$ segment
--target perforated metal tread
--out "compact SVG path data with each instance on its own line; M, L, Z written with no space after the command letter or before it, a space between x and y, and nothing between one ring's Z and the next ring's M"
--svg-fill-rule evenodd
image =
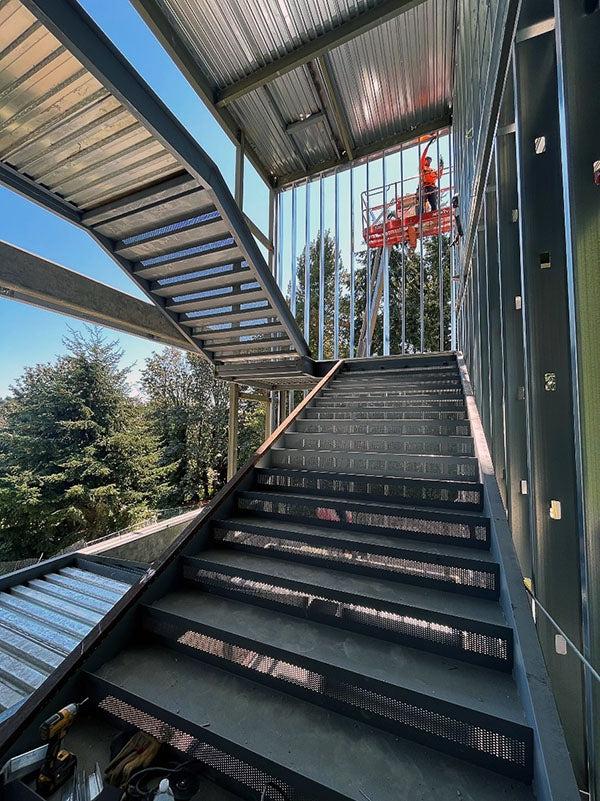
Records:
M479 512L461 511L455 512L442 509L429 510L406 504L396 504L392 501L382 502L369 502L347 498L341 493L335 497L328 495L261 491L253 489L239 492L236 497L238 508L243 515L254 514L279 520L284 519L295 520L314 526L321 526L359 533L363 531L390 537L395 541L406 539L481 548L489 547L489 519Z
M346 497L350 499L361 499L379 503L388 503L413 505L417 507L430 507L482 511L482 485L478 482L424 479L397 478L354 474L332 473L321 471L295 470L272 468L256 468L255 473L255 488L259 490L304 494L310 492Z
M345 408L350 409L366 408L373 409L412 409L425 408L437 410L463 410L465 406L463 397L441 398L435 394L429 395L421 394L395 398L389 398L383 397L378 399L358 398L339 399L319 396L312 402L314 408L323 409Z
M377 419L382 420L415 420L434 421L438 420L459 421L467 421L466 409L459 410L441 411L430 409L379 409L375 408L371 409L362 407L351 410L347 409L320 409L316 407L309 407L302 413L302 418L308 420L340 420L365 421Z
M420 554L435 558L449 563L453 562L491 567L498 564L486 549L474 549L462 546L400 539L395 537L393 533L389 535L372 533L364 530L354 531L346 529L332 529L325 526L312 525L283 519L240 514L226 519L215 519L213 525L218 528L259 530L263 533L272 535L273 539L286 537L320 539L340 546L347 545L347 550L357 549L381 552L386 551L416 555Z
M420 454L381 454L369 452L343 452L323 449L317 450L274 447L271 450L273 466L301 469L330 471L337 470L341 472L396 477L455 479L468 479L476 481L479 479L479 467L476 457Z
M449 593L441 589L430 589L378 577L364 577L357 574L348 574L329 568L295 562L270 559L264 556L230 550L210 548L186 559L191 565L202 564L214 569L225 568L234 571L251 572L266 579L287 581L305 587L311 587L316 591L330 591L341 597L346 596L354 601L361 599L363 603L390 604L417 610L421 609L438 614L445 614L490 626L505 627L506 623L499 605L493 600L475 598L471 596Z
M364 793L370 798L393 798L399 801L415 801L419 796L444 801L456 801L458 791L465 801L496 801L504 795L512 801L531 801L531 790L522 784L406 740L402 740L355 721L350 724L344 716L197 661L163 647L127 649L98 670L90 679L94 692L118 697L123 690L131 700L138 698L145 709L158 716L163 709L183 733L209 729L210 741L223 748L232 747L255 764L274 764L305 787L314 799L347 799L351 801L364 801ZM224 710L235 710L235 714L225 714Z
M510 670L512 666L512 631L505 625L497 607L482 599L485 608L476 610L444 601L450 594L435 589L411 595L412 585L383 580L378 576L364 577L354 574L346 574L317 566L290 562L286 564L245 553L240 564L221 560L217 551L184 559L183 574L185 578L209 591L328 623L396 642L401 641L413 646L502 670Z
M376 434L405 435L447 436L470 436L470 424L466 421L453 420L449 421L397 420L374 419L368 420L337 420L333 418L321 418L317 419L301 418L296 421L292 430L296 432L318 433L355 434L365 435Z
M311 433L293 431L286 432L282 439L284 447L290 448L334 450L346 452L362 452L397 455L412 454L473 456L475 451L471 436L383 434L372 433L364 434L338 434L329 432Z
M230 634L257 647L260 653L279 651L280 658L300 656L371 679L443 700L521 725L526 725L512 677L508 674L442 657L424 651L284 614L279 612L197 591L190 590L171 594L153 603L149 610L159 610L179 617L191 626L198 624L215 636Z

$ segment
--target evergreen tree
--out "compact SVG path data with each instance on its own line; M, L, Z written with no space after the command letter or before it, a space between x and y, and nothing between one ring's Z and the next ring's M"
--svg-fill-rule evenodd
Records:
M324 307L324 345L323 354L325 359L333 358L334 332L335 278L335 242L329 230L323 232L325 298ZM310 305L309 339L308 344L311 351L316 357L318 353L319 329L320 267L321 263L321 237L319 233L309 246L310 267L309 271ZM339 299L339 357L348 356L349 332L349 280L344 270L341 256L338 256L338 268L340 292ZM301 330L304 331L305 288L305 251L297 258L297 293L296 318Z
M169 474L164 501L165 505L183 505L192 504L208 498L225 483L227 470L228 413L229 409L229 385L216 377L213 367L200 356L171 349L166 349L152 355L147 361L141 377L142 387L148 401L148 411L161 446L161 463ZM264 439L264 412L253 403L240 402L239 431L240 463L246 460Z
M3 405L0 426L0 558L7 559L50 554L79 539L91 539L119 529L143 518L152 506L162 477L158 468L156 443L148 430L141 405L129 396L127 381L130 369L118 367L123 354L114 342L107 341L98 329L89 329L85 336L74 333L64 341L68 352L52 363L29 367L11 389L12 394Z

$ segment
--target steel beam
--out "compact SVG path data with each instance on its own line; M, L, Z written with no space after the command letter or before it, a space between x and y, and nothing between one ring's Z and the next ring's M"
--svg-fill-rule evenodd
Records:
M285 126L286 134L293 135L303 131L319 122L327 121L327 117L324 111L318 111L304 118L288 124Z
M419 125L409 130L388 136L367 145L353 148L354 161L332 159L309 168L308 172L303 170L287 174L277 179L277 184L280 189L284 189L293 184L321 174L326 177L338 168L340 172L363 163L370 156L374 157L385 150L392 152L397 148L422 136L439 131L449 126L452 118L449 110L443 115L425 123Z
M325 53L317 59L317 63L320 69L328 99L330 104L338 131L349 161L355 159L353 154L354 148L351 135L347 121L342 107L338 100L339 93L334 84L334 79L328 62L328 58Z
M536 535L534 553L534 593L561 628L581 650L580 522L577 511L576 455L573 436L574 426L566 258L555 37L552 31L516 43L514 61L516 129L524 323L531 479L529 491L531 521ZM581 787L586 785L581 665L575 655L556 648L556 631L545 618L538 618L538 630L578 781ZM525 5L519 25L528 26L548 17L550 2L536 2Z
M197 348L185 338L168 322L155 305L145 302L4 242L0 242L0 296L5 297L79 319L93 324L107 327L169 346L197 352Z
M164 146L182 165L189 173L206 186L217 209L232 231L245 258L255 271L283 325L300 355L308 355L308 348L247 224L224 179L217 167L186 129L135 71L75 0L24 0L24 4L45 26Z
M312 40L292 50L264 67L258 69L234 84L221 90L216 96L216 106L221 108L281 76L299 67L375 28L418 6L424 0L385 0L376 6L331 29Z
M71 222L80 225L82 218L82 214L75 206L11 167L4 162L0 162L0 183L25 198Z

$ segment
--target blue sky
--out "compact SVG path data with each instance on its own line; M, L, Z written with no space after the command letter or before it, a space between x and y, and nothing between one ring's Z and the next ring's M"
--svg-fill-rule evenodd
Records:
M233 145L130 4L124 0L81 0L82 5L195 137L221 169L229 185L233 185L235 158ZM132 282L98 247L86 233L15 194L0 187L0 239L49 259L90 277L138 297L143 297ZM7 395L10 385L23 371L26 366L50 360L63 351L62 340L69 327L81 329L85 326L76 320L6 299L0 299L0 396ZM245 177L247 203L244 209L264 231L267 227L268 201L267 189L251 167L247 164ZM125 353L124 363L136 363L133 376L134 380L145 359L157 346L132 336L109 332L120 344Z

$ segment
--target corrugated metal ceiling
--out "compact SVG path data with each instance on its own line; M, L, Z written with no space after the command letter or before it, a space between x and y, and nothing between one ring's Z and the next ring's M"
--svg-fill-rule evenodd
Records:
M324 57L354 151L363 153L448 115L451 98L455 0L426 0L330 51ZM159 8L207 80L216 98L223 90L296 49L369 10L391 5L385 0L335 2L328 0L136 0L138 6ZM335 118L332 99L327 95L321 67L315 60L274 79L231 102L226 107L267 171L278 179L287 180L290 175L309 173L325 164L343 160L343 136ZM317 112L326 111L326 119L294 136L286 131L286 126Z

